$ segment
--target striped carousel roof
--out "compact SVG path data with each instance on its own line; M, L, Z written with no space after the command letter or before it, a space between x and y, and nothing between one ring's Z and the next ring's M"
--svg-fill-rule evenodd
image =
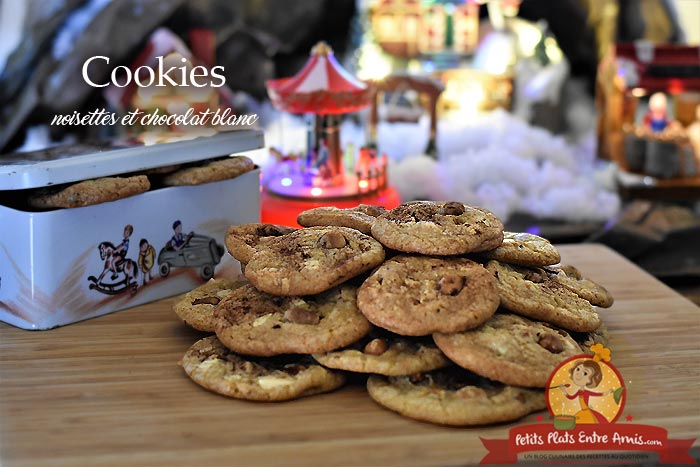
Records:
M268 94L276 108L294 113L337 114L352 112L362 109L370 103L372 88L369 84L356 79L341 66L336 59L330 47L324 42L320 42L313 49L309 60L302 69L293 77L267 81Z

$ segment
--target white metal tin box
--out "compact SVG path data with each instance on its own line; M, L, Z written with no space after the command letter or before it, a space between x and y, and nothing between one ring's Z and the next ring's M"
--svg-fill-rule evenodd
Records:
M193 186L159 188L136 196L93 206L37 212L29 212L0 205L0 320L25 329L46 329L87 319L191 290L213 275L236 275L240 265L225 252L223 241L227 228L233 224L259 222L260 198L259 169L233 179ZM196 156L171 154L167 163L210 158L221 148L201 140L199 145L185 145L188 149L199 152ZM262 146L262 135L255 131L236 142L230 136L226 147L236 153ZM125 242L128 248L123 260L112 252ZM177 152L183 148L176 143L168 143L169 150ZM89 178L109 174L97 172L93 173ZM173 248L172 243L180 243L180 248ZM21 187L32 184L24 181Z

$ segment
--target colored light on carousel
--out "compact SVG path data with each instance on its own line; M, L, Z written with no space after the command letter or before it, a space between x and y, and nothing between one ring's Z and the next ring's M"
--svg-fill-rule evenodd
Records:
M364 189L368 188L369 184L370 183L366 180L361 180L358 182L358 186L360 189Z
M315 187L311 189L310 192L312 196L320 196L323 192L323 190L322 189L318 187Z
M281 179L280 184L285 187L291 186L293 182L291 178L287 177Z

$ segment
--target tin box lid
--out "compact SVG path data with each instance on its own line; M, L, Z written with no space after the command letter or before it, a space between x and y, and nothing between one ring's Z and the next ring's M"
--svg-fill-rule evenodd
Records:
M135 139L110 143L80 144L53 147L38 151L0 155L0 190L14 190L35 188L133 172L176 164L192 162L258 149L264 146L263 133L258 130L238 130L218 133L214 135L148 145Z

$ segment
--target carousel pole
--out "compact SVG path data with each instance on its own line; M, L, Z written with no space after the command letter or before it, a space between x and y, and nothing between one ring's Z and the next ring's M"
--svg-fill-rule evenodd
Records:
M340 118L336 115L318 115L316 119L316 134L319 135L317 143L317 154L315 165L319 170L325 180L330 181L330 185L338 185L343 183L344 173L342 159L343 155L340 145Z

